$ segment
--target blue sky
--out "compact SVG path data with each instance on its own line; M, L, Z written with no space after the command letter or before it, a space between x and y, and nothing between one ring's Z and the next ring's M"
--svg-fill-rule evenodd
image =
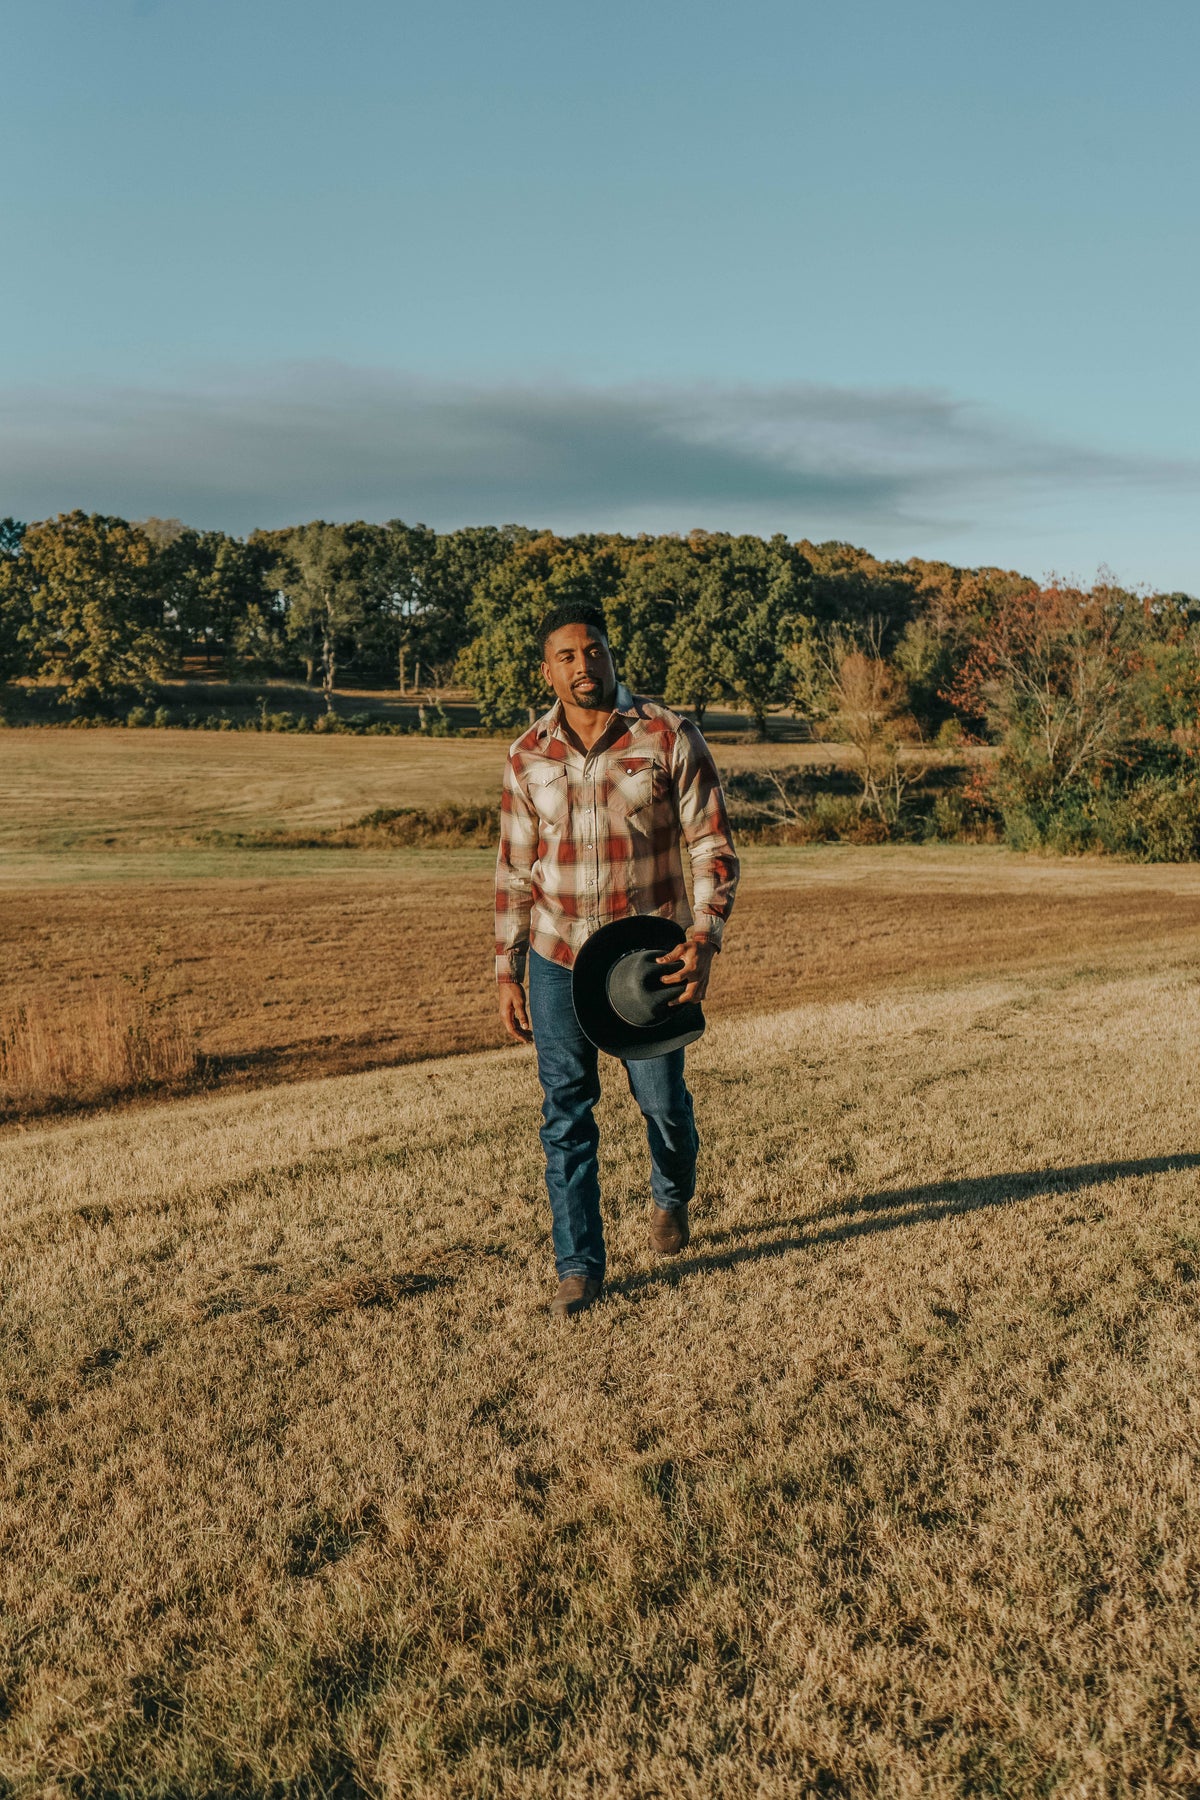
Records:
M854 539L885 555L922 554L1089 577L1104 563L1127 581L1199 591L1200 137L1194 94L1200 11L1190 0L822 1L421 4L277 0L4 0L6 259L0 287L0 509L31 518L75 505L242 530L315 516L421 517L438 526L514 518L561 529L726 527Z

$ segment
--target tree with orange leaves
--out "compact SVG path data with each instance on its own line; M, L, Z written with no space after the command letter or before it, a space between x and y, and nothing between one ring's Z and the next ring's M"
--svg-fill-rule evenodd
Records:
M1139 657L1137 626L1121 593L1108 585L1084 590L1054 581L1043 587L1032 585L1002 597L974 642L947 696L959 711L1001 745L1001 755L986 780L1015 841L1041 840L1068 797L1086 795L1124 760L1132 724L1133 692L1130 679Z

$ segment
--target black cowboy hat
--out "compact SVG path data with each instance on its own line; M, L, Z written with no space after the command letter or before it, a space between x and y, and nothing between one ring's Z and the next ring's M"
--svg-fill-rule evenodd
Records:
M670 1003L680 984L664 985L663 977L675 972L671 964L658 965L656 958L685 944L685 933L674 921L651 915L629 915L604 926L587 939L574 960L572 986L573 1007L582 1032L598 1048L624 1060L640 1060L662 1056L699 1038L706 1027L701 1005L694 1002L679 1006Z

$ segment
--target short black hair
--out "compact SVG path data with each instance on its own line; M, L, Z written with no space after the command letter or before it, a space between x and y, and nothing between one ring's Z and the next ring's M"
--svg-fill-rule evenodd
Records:
M598 632L607 645L608 629L603 611L594 604L582 602L575 603L567 602L553 607L542 617L538 630L538 640L543 660L545 659L546 644L553 633L568 625L582 624Z

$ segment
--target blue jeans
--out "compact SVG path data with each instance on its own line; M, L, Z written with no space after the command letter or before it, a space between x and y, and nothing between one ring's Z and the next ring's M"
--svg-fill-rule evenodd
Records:
M598 1161L599 1130L593 1112L600 1095L598 1051L583 1034L576 1019L571 997L571 971L531 951L529 955L529 1009L544 1100L540 1136L546 1157L546 1183L551 1206L554 1251L559 1279L576 1274L602 1279L605 1271L605 1248L601 1218ZM655 1205L670 1210L687 1203L693 1196L698 1143L691 1096L684 1082L684 1049L662 1057L624 1063L629 1088L645 1119L651 1158L651 1194Z

